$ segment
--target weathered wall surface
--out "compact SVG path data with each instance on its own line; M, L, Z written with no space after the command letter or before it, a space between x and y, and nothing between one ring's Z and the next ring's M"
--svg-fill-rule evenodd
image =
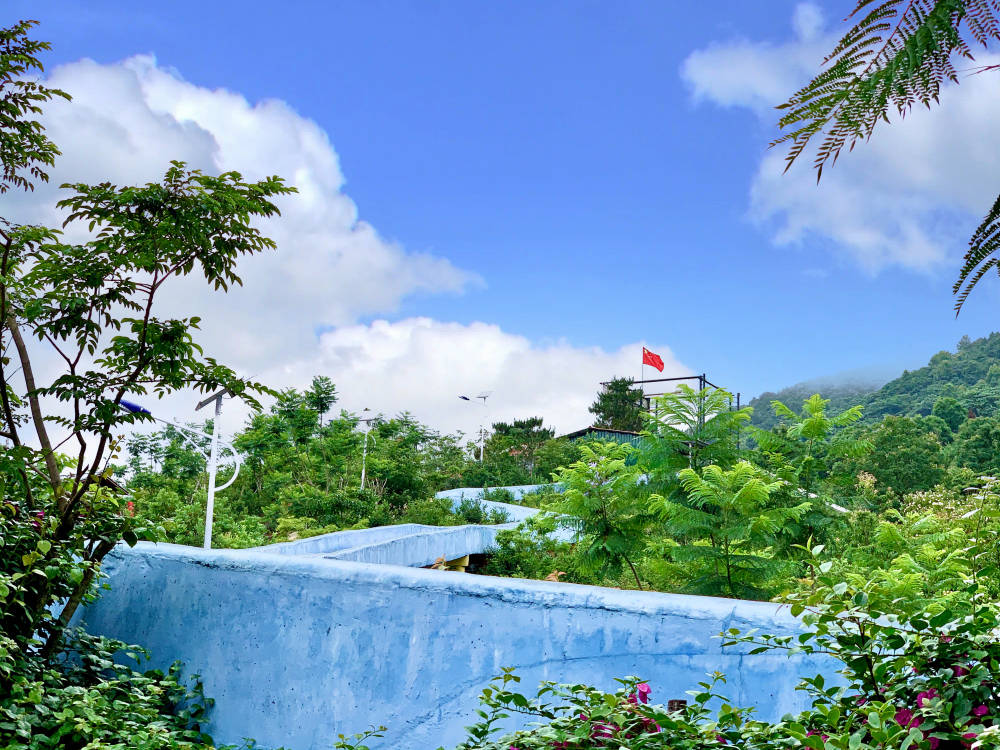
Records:
M396 750L425 750L454 745L473 716L479 690L504 666L517 666L526 690L542 679L586 682L613 689L615 677L634 674L649 680L657 700L681 697L710 671L721 670L729 675L728 694L739 705L755 705L768 718L802 705L793 689L797 671L816 667L777 656L724 652L714 635L730 626L787 632L796 623L773 604L616 590L556 583L495 578L325 558L321 549L219 551L142 543L134 549L118 548L106 562L112 588L84 613L90 630L149 647L162 667L177 658L203 677L207 694L216 699L210 730L221 743L255 737L262 747L326 750L339 732L350 733L374 724L386 724L390 731L377 747Z

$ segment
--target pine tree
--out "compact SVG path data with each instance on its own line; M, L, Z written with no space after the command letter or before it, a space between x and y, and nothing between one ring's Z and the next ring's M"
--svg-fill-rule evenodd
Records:
M589 407L589 411L596 416L594 426L609 429L631 431L639 431L642 427L643 394L641 389L633 387L635 381L630 378L621 377L613 379L605 384L594 403Z

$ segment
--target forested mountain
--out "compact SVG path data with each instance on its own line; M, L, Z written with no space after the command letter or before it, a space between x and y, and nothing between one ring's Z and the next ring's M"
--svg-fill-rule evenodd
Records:
M830 399L829 410L833 413L838 413L850 407L864 402L867 397L877 391L882 382L874 380L864 380L860 378L854 380L838 381L832 378L822 378L803 382L787 387L776 392L765 392L750 401L750 406L754 408L751 424L764 429L770 429L778 423L778 419L770 405L772 401L777 400L797 411L804 401L815 393L821 394L823 398Z
M956 352L941 351L931 357L927 366L913 371L904 371L902 375L868 396L863 403L866 421L878 421L885 415L929 415L936 401L941 397L954 398L974 416L996 416L1000 411L1000 333L993 333L986 337L971 341L966 335L958 344Z
M755 408L752 423L763 428L773 427L778 421L769 405L772 400L779 400L797 411L804 399L816 392L831 400L829 410L835 413L856 404L864 406L863 422L877 422L887 415L924 416L931 414L935 403L939 398L953 398L974 416L1000 416L1000 333L993 333L987 337L972 341L966 336L958 343L956 352L941 351L932 356L927 366L903 374L879 387L875 382L836 382L832 379L819 379L797 384L776 392L766 392L749 402Z

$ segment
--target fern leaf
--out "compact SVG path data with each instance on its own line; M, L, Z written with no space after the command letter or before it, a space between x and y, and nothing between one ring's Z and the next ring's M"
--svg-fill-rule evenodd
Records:
M996 254L1000 247L1000 195L969 241L969 249L964 258L964 263L952 290L957 297L954 308L957 317L972 290L985 274L995 267L1000 274L1000 268Z

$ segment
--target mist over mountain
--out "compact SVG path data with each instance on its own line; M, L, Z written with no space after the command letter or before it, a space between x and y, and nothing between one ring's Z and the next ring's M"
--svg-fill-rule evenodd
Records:
M776 391L763 393L749 402L754 408L752 424L767 429L778 423L769 402L778 399L797 412L804 400L816 392L830 400L830 411L835 413L856 404L864 406L864 422L880 421L886 415L929 415L936 400L942 397L954 397L975 416L996 416L1000 411L1000 333L995 332L986 337L974 340L964 336L954 352L941 351L931 356L926 366L913 370L905 370L895 377L887 374L884 368L863 369L812 379Z

